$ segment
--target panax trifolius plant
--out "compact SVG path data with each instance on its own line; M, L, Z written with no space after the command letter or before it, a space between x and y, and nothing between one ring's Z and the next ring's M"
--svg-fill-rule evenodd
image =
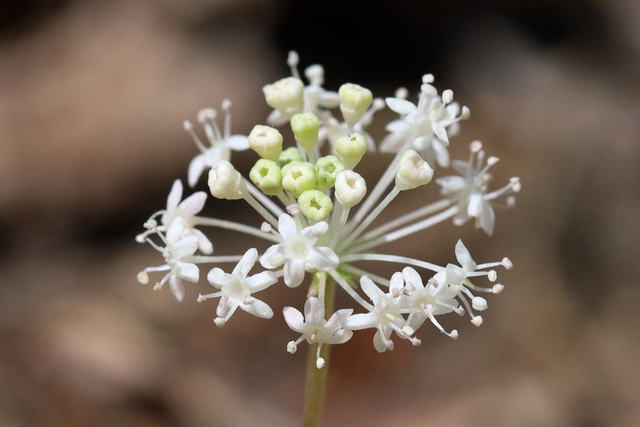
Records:
M460 239L453 248L457 262L443 266L379 249L384 245L448 220L459 226L471 221L490 236L494 230L496 202L504 197L503 206L512 207L521 182L515 177L499 189L489 190L492 177L489 170L499 159L485 154L481 141L472 141L467 160L450 160L448 147L462 120L469 119L470 111L453 100L452 90L436 91L431 74L423 75L416 104L409 100L409 90L400 87L392 98L373 98L371 90L346 82L335 92L323 89L324 69L318 64L305 69L306 85L299 73L297 53L291 51L288 60L292 75L262 88L268 105L275 110L266 118L267 125L256 125L248 136L231 134L231 101L222 101L223 127L218 126L216 109L206 108L197 113L206 138L204 143L189 120L183 124L200 152L188 167L188 185L193 188L206 170L211 196L220 199L244 199L258 214L262 222L254 226L199 215L208 195L200 190L183 199L183 183L176 179L168 196L166 208L154 213L144 224L146 231L137 236L137 242L147 243L162 254L165 264L146 268L137 275L141 284L149 283L149 273L162 273L154 289L168 285L179 302L185 298L184 281L198 283L203 265L218 265L205 271L213 292L198 295L197 301L217 300L215 324L222 328L238 309L267 320L274 316L273 308L259 298L259 292L271 286L298 287L306 280L310 287L305 303L296 298L282 310L286 324L293 330L293 339L282 347L293 354L304 340L313 345L311 370L324 370L328 345L346 343L358 329L375 328L373 344L378 353L393 349L398 337L419 346L417 331L427 320L438 330L455 340L459 333L442 325L439 316L449 313L468 314L473 324L480 326L487 301L482 295L502 292L495 268L513 266L507 258L478 265ZM452 168L454 172L436 179L441 199L424 204L374 228L371 224L398 194L431 183L435 167ZM201 231L206 228L226 228L272 244L262 255L252 246L243 254L214 256L215 231L210 239ZM377 151L393 155L393 159L376 183L368 182L357 172L359 163L367 161L367 152ZM385 104L399 116L385 126L388 134L378 145L365 130ZM232 152L252 148L259 157L246 179L230 163ZM336 286L352 299L352 308L332 309ZM397 265L397 272L385 278L370 269L380 262ZM290 126L296 141L285 142L278 128ZM474 282L481 279L492 284L478 287ZM249 274L259 263L259 273Z

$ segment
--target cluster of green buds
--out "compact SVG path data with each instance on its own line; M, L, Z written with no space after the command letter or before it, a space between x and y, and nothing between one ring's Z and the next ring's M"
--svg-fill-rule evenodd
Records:
M333 144L336 155L326 155L319 157L320 130L322 123L319 117L313 112L295 113L290 119L290 126L296 141L296 145L283 150L283 137L278 129L264 125L256 125L248 136L249 146L261 157L252 168L249 176L254 185L266 195L278 197L286 206L297 204L302 214L311 222L323 221L329 217L335 206L329 194L333 188L337 201L350 207L362 200L366 192L366 186L362 177L353 171L367 151L368 145L364 136L356 132L339 137ZM339 89L340 107L347 122L355 124L366 112L372 104L372 95L369 90L353 84L345 84ZM293 99L297 94L287 82L280 81L264 90L268 101L286 111L291 111L290 105L295 104L292 98L289 103L283 101L289 94ZM275 103L274 99L282 103Z

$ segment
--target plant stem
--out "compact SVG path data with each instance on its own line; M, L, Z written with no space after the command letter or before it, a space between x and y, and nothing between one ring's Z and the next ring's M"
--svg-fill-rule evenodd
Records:
M330 358L330 344L323 344L320 355L326 363L322 369L318 369L316 365L318 344L314 344L309 347L307 364L306 385L303 424L304 427L319 427L326 391L326 387ZM334 280L327 275L325 285L324 295L325 313L325 318L328 319L333 314L336 284Z

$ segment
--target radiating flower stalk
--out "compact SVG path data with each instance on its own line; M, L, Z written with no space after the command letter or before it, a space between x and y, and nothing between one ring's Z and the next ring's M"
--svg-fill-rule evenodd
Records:
M418 347L417 330L428 320L437 330L456 340L458 331L444 327L439 316L449 313L468 314L473 325L482 325L481 312L487 308L487 301L482 295L499 293L504 287L497 282L496 267L511 268L510 260L477 264L460 239L453 250L458 262L443 266L400 254L384 253L384 245L449 220L459 227L473 218L475 226L491 236L494 230L496 206L512 207L521 182L513 177L503 187L491 190L491 169L499 158L486 155L481 142L470 142L468 160L450 160L448 147L461 121L470 118L469 109L454 101L451 89L439 93L433 85L433 75L424 75L415 104L408 100L408 90L403 88L385 100L374 98L370 90L347 82L335 92L324 89L324 69L319 65L310 66L303 72L309 83L305 84L298 70L298 55L291 51L288 61L292 75L262 88L267 104L274 109L264 124L256 125L248 136L231 135L231 101L223 101L224 123L220 130L217 111L209 107L197 114L208 143L203 143L193 125L186 120L184 126L200 152L188 167L188 183L193 188L207 170L210 195L219 199L244 199L258 214L262 225L248 225L199 215L208 195L201 190L182 200L183 186L177 179L168 196L166 208L151 215L137 241L146 242L163 255L164 264L143 269L137 279L146 285L150 273L164 273L153 289L161 289L167 282L178 301L185 299L184 281L198 283L202 266L216 265L205 274L214 292L199 294L196 301L218 300L214 323L222 328L239 309L265 320L274 317L273 309L255 295L271 286L297 287L306 282L309 286L306 302L296 300L282 310L284 321L295 334L283 348L293 354L305 340L311 347L304 420L306 427L319 425L327 375L329 346L347 342L356 330L374 329L373 347L379 352L393 350L398 337ZM453 166L455 173L435 179L442 197L429 203L415 203L415 207L381 225L372 224L400 193L430 184L436 168ZM272 243L263 253L250 246L244 254L213 256L216 233L209 239L202 230L209 227L230 230ZM395 155L376 183L367 182L356 170L375 149ZM365 129L385 105L400 116L385 126L389 133L378 146ZM246 179L230 162L232 152L251 148L259 157ZM334 309L336 289L351 297L352 307ZM373 269L379 263L393 264L398 270L389 277L383 277ZM278 128L290 128L296 140L287 142ZM489 280L490 286L477 286L474 281Z

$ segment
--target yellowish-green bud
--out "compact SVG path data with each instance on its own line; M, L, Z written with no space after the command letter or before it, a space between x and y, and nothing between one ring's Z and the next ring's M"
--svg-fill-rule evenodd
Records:
M292 162L302 162L303 158L300 150L296 147L290 147L282 151L278 161L281 168Z
M371 91L356 84L347 83L342 85L339 89L340 109L346 122L351 126L355 125L359 121L370 106L371 106L373 97Z
M282 185L282 175L280 166L274 161L266 159L259 159L251 170L249 176L251 180L264 194L271 195L275 195L281 192L283 188Z
M395 183L398 189L403 190L412 189L430 182L433 176L434 172L433 170L427 162L423 160L419 154L413 150L409 150L402 155L399 168L396 176Z
M346 208L350 208L359 203L363 199L367 192L366 183L363 177L354 171L346 170L338 174L335 184L335 194L336 198L341 205Z
M353 133L353 134L340 137L335 141L335 150L347 169L353 169L360 161L362 157L367 151L367 143L364 137L357 133Z
M315 114L311 113L295 114L291 119L291 127L297 142L306 150L309 151L314 148L318 141L318 133L321 122Z
M316 165L317 182L321 187L326 188L333 187L335 183L337 174L346 169L342 161L337 156L328 155L317 160Z
M291 162L282 168L282 187L296 197L298 197L304 192L315 188L316 177L315 168L310 162Z
M240 173L226 160L221 160L214 164L209 172L208 183L211 193L215 198L233 200L243 198L247 191L244 179Z
M293 77L289 77L280 80L272 84L263 87L263 91L267 104L273 108L279 111L285 116L289 118L298 113L302 112L304 104L303 93L304 95L304 84L300 79Z
M248 141L251 148L262 158L277 161L282 151L283 138L280 132L276 129L272 127L263 125L256 125L252 130L248 137Z
M298 205L300 206L300 210L304 216L313 221L322 221L328 217L334 207L330 197L327 196L324 192L317 190L309 190L302 193L298 198Z

